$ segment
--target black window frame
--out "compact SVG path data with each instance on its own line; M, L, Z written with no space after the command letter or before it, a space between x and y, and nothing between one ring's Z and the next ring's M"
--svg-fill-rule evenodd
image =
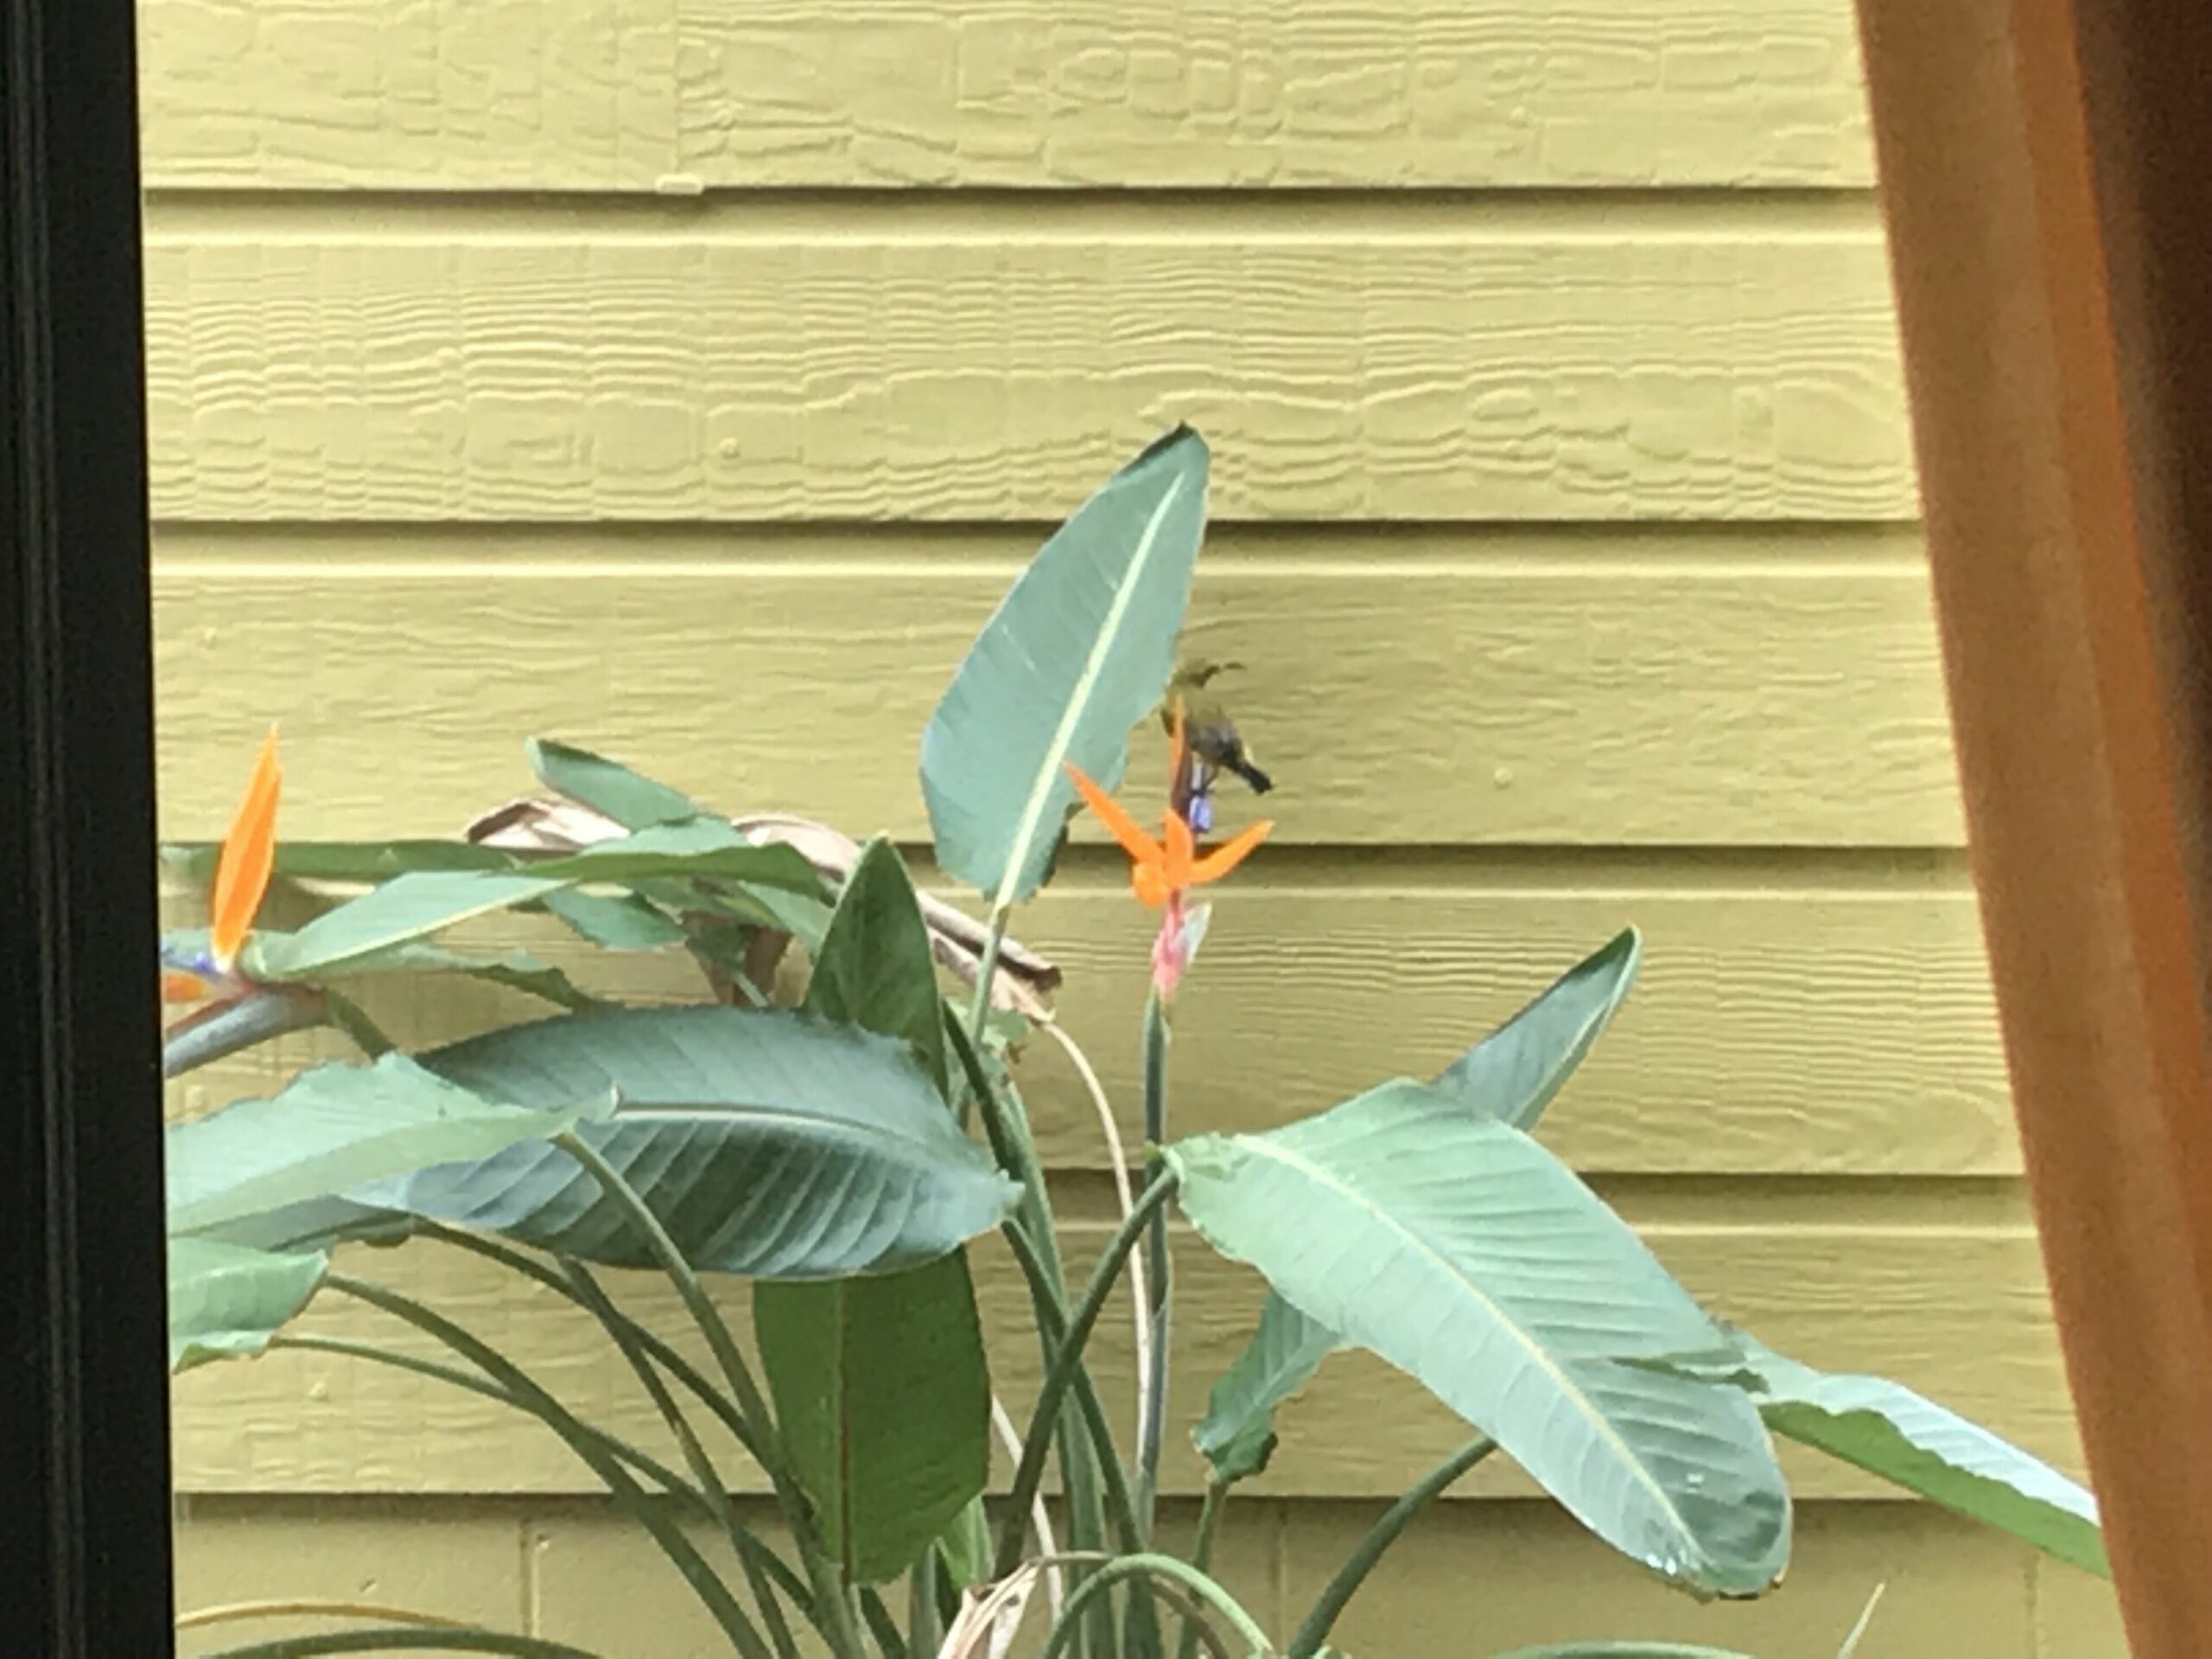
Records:
M162 1166L151 652L134 10L131 0L0 0L0 523L6 578L0 585L0 1532L9 1540L9 1592L0 1618L7 1651L67 1659L159 1659L174 1652Z

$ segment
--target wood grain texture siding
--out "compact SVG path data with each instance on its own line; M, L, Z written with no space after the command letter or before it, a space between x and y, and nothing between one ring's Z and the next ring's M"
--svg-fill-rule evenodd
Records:
M1393 1076L1432 1074L1628 920L1644 929L1647 963L1628 1005L1544 1122L1545 1141L1586 1173L2011 1177L2020 1170L1973 897L1962 876L1909 888L1770 885L1591 882L1565 865L1524 887L1469 878L1427 886L1287 886L1257 868L1219 895L1203 960L1179 999L1172 1078L1178 1132L1260 1129L1325 1107ZM1059 962L1069 979L1058 1001L1065 1026L1087 1046L1135 1146L1139 1099L1132 1032L1146 997L1151 922L1119 886L1064 880L1021 914L1018 933ZM684 958L594 953L542 918L474 922L453 936L456 946L488 954L524 949L608 997L647 1003L696 999L698 975ZM543 1003L483 985L380 978L353 988L380 1024L427 1046L545 1014ZM1089 1094L1056 1045L1040 1037L1026 1046L1018 1071L1044 1160L1056 1170L1103 1170L1107 1156ZM297 1066L353 1052L340 1036L301 1033L172 1083L170 1110L185 1116L277 1087ZM180 895L175 925L205 914L201 902Z
M1882 1586L1882 1601L1859 1651L1872 1659L2035 1659L2031 1604L2021 1590L2034 1567L2024 1548L1925 1507L1816 1503L1798 1509L1791 1566L1783 1586L1758 1601L1700 1604L1592 1542L1567 1515L1548 1505L1442 1504L1426 1514L1395 1543L1348 1610L1334 1637L1345 1653L1368 1659L1430 1659L1430 1656L1502 1653L1541 1643L1605 1638L1710 1644L1764 1659L1833 1659L1872 1592ZM1376 1504L1289 1505L1285 1520L1285 1598L1301 1612L1380 1511ZM2126 1659L2118 1647L2069 1649L2066 1659Z
M1115 3L1110 0L896 0L862 7L780 0L738 10L712 0L683 0L683 166L714 185L1452 186L1858 185L1872 178L1849 8L1833 0L1689 0L1640 8L1533 0L1327 0L1290 6L1259 0Z
M1214 445L1216 518L1378 520L1910 519L1916 510L1894 332L1878 236L1871 230L1727 231L1484 233L1478 208L1402 234L1151 234L1104 219L1095 236L1030 239L1017 225L972 236L690 237L678 232L156 233L147 247L148 352L154 511L168 520L1058 520L1161 429L1187 419Z
M1872 178L1866 117L1848 0L1678 0L1643 7L1536 0L1317 0L1288 8L1261 0L836 0L735 5L710 0L141 0L146 173L156 188L651 190L673 172L709 187L1861 187Z
M2024 1549L1930 1510L1889 1503L1813 1502L1797 1510L1796 1558L1784 1591L1754 1603L1696 1604L1605 1551L1561 1511L1547 1503L1467 1504L1445 1501L1425 1516L1386 1558L1371 1587L1351 1605L1341 1636L1363 1659L1414 1659L1461 1651L1467 1630L1480 1630L1483 1651L1572 1637L1661 1637L1786 1659L1828 1659L1875 1584L1886 1586L1866 1653L1936 1656L1960 1652L1961 1632L1973 1631L1973 1659L2126 1659L2106 1585L2062 1566L2029 1564ZM467 1498L257 1497L193 1500L177 1538L181 1608L298 1595L303 1585L334 1594L373 1592L631 1659L691 1659L715 1648L716 1632L651 1543L604 1500L521 1497L490 1503ZM1287 1630L1379 1510L1372 1501L1287 1502L1239 1496L1221 1535L1220 1570L1235 1592L1271 1631ZM1173 1500L1162 1507L1162 1536L1179 1549L1195 1506ZM766 1504L741 1501L741 1516L775 1536ZM188 1656L240 1639L234 1625L214 1632ZM1033 1612L1020 1655L1034 1656L1043 1620ZM518 1626L505 1606L519 1593L527 1612ZM323 1545L302 1560L302 1536ZM695 1529L712 1560L720 1546ZM257 1624L257 1636L289 1628Z
M1252 665L1239 686L1259 754L1281 779L1268 804L1281 843L1956 846L1962 834L1923 572L1918 567L1560 560L1393 566L1322 558L1213 563L1198 577L1190 648ZM927 839L914 770L916 735L1011 572L884 563L840 569L747 559L740 539L709 563L320 560L307 537L264 543L252 561L160 560L156 575L164 821L170 834L219 835L251 746L273 718L285 725L294 834L443 834L527 781L519 746L538 733L595 747L731 811L795 810L861 833Z
M1653 1248L1701 1299L1806 1362L1893 1375L2071 1468L2078 1460L2032 1230L2023 1224L1881 1227L1852 1223L1745 1226L1717 1211L1706 1220L1674 1216L1641 1227ZM593 1478L556 1439L478 1396L353 1360L281 1353L247 1364L200 1368L175 1381L175 1480L181 1491L583 1492ZM582 1315L475 1259L425 1244L399 1253L353 1251L353 1270L409 1290L497 1345L561 1397L587 1408L594 1423L671 1458L659 1417ZM1290 1496L1393 1496L1465 1434L1465 1427L1414 1384L1369 1356L1341 1356L1282 1416L1283 1449L1255 1490ZM1179 1230L1175 1271L1179 1289L1165 1491L1197 1491L1204 1469L1186 1438L1211 1384L1244 1345L1261 1300L1261 1282ZM1020 1421L1039 1379L1026 1291L997 1240L977 1244L976 1272L995 1385ZM1128 1319L1118 1300L1100 1324L1092 1351L1102 1389L1116 1403L1134 1398ZM1825 1459L1787 1455L1795 1489L1806 1497L1896 1495ZM675 1340L690 1326L660 1278L617 1275L623 1306ZM302 1327L404 1341L383 1318L329 1296L313 1306ZM1525 1477L1498 1468L1470 1478L1468 1495L1529 1492ZM1087 1260L1106 1236L1101 1224L1069 1227L1071 1260ZM722 1281L716 1295L740 1306L745 1287Z
M695 1659L728 1646L709 1618L648 1538L600 1502L538 1502L534 1504L530 1535L537 1601L536 1629L614 1659ZM1271 1633L1287 1630L1277 1603L1281 1507L1262 1499L1242 1503L1233 1522L1221 1529L1213 1573ZM1161 1503L1158 1522L1160 1548L1185 1555L1194 1530L1197 1503L1173 1498ZM1050 1620L1045 1598L1037 1596L1012 1659L1038 1659ZM781 1532L759 1503L745 1503L739 1511L774 1541ZM717 1535L701 1526L692 1532L712 1559L727 1552ZM825 1647L799 1632L804 1659L828 1659ZM649 1629L640 1630L635 1610L645 1605L655 1610Z
M251 1503L180 1498L175 1520L175 1604L180 1613L260 1602L319 1599L380 1604L511 1631L526 1629L531 1614L525 1516L512 1505L469 1501L422 1504L385 1497L338 1501L279 1496ZM223 1623L179 1633L179 1659L191 1659L255 1642L330 1630L329 1618L294 1618Z
M677 0L139 0L143 174L149 187L647 189L674 166L678 151Z

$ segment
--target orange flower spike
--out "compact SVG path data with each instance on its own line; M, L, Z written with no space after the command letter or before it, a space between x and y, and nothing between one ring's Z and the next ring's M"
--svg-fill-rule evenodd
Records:
M208 984L196 975L179 969L163 969L161 978L161 1000L164 1004L193 1002L203 1000L209 995Z
M214 966L227 974L235 963L264 897L272 875L276 844L275 824L282 781L276 730L273 727L261 748L246 791L221 849L211 901L211 944Z
M1196 886L1212 882L1229 874L1265 840L1274 827L1274 820L1263 820L1251 825L1203 858L1197 860L1192 868L1188 885Z
M1256 823L1202 859L1197 857L1194 836L1187 821L1171 807L1163 816L1164 842L1155 842L1092 780L1071 764L1065 768L1082 796L1132 861L1131 881L1135 895L1148 907L1160 908L1191 887L1215 881L1236 868L1272 831L1272 820Z
M1135 864L1158 861L1161 850L1104 791L1072 764L1066 766L1067 772L1090 809Z

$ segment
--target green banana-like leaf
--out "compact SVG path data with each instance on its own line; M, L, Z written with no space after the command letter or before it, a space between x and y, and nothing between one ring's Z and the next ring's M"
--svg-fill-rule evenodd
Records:
M275 849L274 874L293 880L365 885L380 884L404 874L429 872L515 872L525 869L533 861L499 848L455 841L410 839L379 842L309 842L286 839ZM212 881L221 849L219 842L166 842L160 850L162 862L174 874L200 887Z
M172 1373L219 1359L255 1355L265 1351L271 1336L305 1306L322 1281L328 1259L322 1252L274 1253L200 1236L181 1236L168 1240L167 1293L169 1363Z
M981 1496L988 1476L990 1388L969 1272L962 1253L902 1273L817 1284L762 1283L754 1287L753 1318L779 1426L823 1536L849 1583L880 1583L900 1574Z
M1005 910L1041 886L1076 794L1065 770L1071 763L1110 790L1123 774L1129 730L1160 702L1172 671L1204 527L1209 453L1196 432L1181 427L1150 446L1074 513L1037 553L976 639L924 733L920 777L941 867Z
M634 884L645 880L671 878L738 881L751 887L813 895L821 892L821 876L802 854L790 846L754 844L724 818L701 817L679 822L655 824L532 866L531 874L567 885L582 883Z
M579 988L563 972L519 950L488 957L458 951L423 940L412 940L350 957L334 968L315 972L317 981L399 973L454 974L518 990L575 1012L601 1007L601 1001ZM296 983L305 976L268 971L270 962L284 960L294 952L294 933L257 929L243 954L245 974L266 985ZM204 956L209 948L209 929L170 930L162 936L163 954L169 960L192 960Z
M1465 1104L1522 1130L1530 1129L1612 1019L1630 989L1641 962L1641 937L1631 926L1569 971L1498 1029L1473 1046L1435 1079L1437 1087L1458 1096Z
M1670 1368L1746 1389L1773 1433L1812 1446L2098 1576L2110 1577L2096 1501L2090 1491L2033 1455L1905 1386L1876 1376L1822 1373L1735 1332L1744 1356L1741 1366L1688 1365Z
M450 1160L493 1154L519 1141L539 1141L584 1120L588 1100L602 1116L613 1100L604 1085L563 1097L548 1092L542 1108L522 1107L473 1091L393 1052L365 1066L333 1063L307 1069L271 1096L239 1101L203 1118L170 1127L164 1135L168 1224L173 1234L201 1231L264 1212L347 1193L358 1186Z
M586 883L619 884L673 876L736 880L760 887L810 893L819 889L819 876L802 856L789 848L754 846L721 820L696 819L656 827L531 866L528 873L429 871L403 874L315 918L294 934L255 935L244 954L243 967L250 977L281 982L358 971L356 964L402 945L415 943L473 918L543 900L550 894Z
M1437 1078L1435 1086L1475 1110L1523 1130L1530 1129L1626 998L1642 955L1640 935L1630 927L1570 970L1498 1030L1475 1044ZM1195 1431L1198 1447L1213 1465L1216 1479L1231 1482L1262 1471L1274 1447L1273 1410L1304 1385L1340 1339L1271 1293L1250 1344L1215 1389L1208 1416Z
M932 1541L978 1505L988 1474L990 1386L971 1278L963 1254L893 1275L817 1283L761 1283L753 1293L755 1332L795 1471L812 1504L825 1540L850 1582L879 1583L907 1569ZM937 1109L950 1123L942 1006L926 926L899 854L880 837L863 849L828 925L809 985L806 1010L906 1043L941 1096Z
M679 791L643 777L631 769L595 753L550 739L533 738L524 747L531 767L548 788L599 812L632 831L709 816L705 808Z
M769 1278L830 1278L918 1266L1001 1224L1020 1192L957 1126L933 1084L903 1043L798 1012L706 1007L614 1010L509 1027L422 1055L424 1065L481 1095L524 1103L610 1093L621 1103L611 1121L580 1125L577 1131L634 1186L695 1268ZM615 1267L646 1267L655 1261L619 1208L564 1151L543 1143L517 1146L487 1160L430 1169L349 1195L363 1204L506 1234L527 1243Z
M607 894L572 889L549 894L543 902L546 909L582 938L602 949L627 952L649 952L683 944L686 931L653 904L636 893Z
M1326 1357L1344 1344L1338 1334L1306 1316L1278 1294L1270 1292L1264 1302L1258 1326L1248 1346L1211 1389L1207 1413L1193 1430L1194 1445L1212 1467L1214 1481L1226 1485L1264 1471L1278 1441L1274 1427L1274 1412L1305 1387Z
M841 1020L908 1042L932 1081L950 1099L950 1076L938 985L929 931L904 861L889 841L877 836L861 849L815 954L804 1007L829 1020Z
M1790 1501L1764 1425L1741 1394L1622 1363L1711 1351L1726 1338L1624 1223L1561 1163L1520 1130L1469 1111L1451 1091L1399 1079L1319 1116L1261 1135L1195 1136L1166 1148L1185 1212L1217 1249L1256 1268L1306 1316L1406 1370L1502 1447L1585 1524L1633 1558L1700 1592L1752 1595L1770 1586L1787 1563Z

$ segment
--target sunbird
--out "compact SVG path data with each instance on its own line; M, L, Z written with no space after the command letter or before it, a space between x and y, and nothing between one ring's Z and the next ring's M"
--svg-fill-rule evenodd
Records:
M1244 741L1212 682L1224 672L1243 667L1236 663L1217 664L1199 659L1180 668L1171 680L1160 711L1162 726L1173 733L1178 715L1181 715L1190 761L1189 775L1176 781L1177 805L1194 831L1203 834L1212 826L1211 787L1216 776L1224 771L1237 777L1259 795L1273 788L1273 779L1251 760Z

